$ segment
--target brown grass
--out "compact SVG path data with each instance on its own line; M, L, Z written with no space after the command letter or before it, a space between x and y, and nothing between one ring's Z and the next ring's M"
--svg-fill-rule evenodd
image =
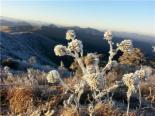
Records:
M126 111L123 111L119 109L117 109L113 106L109 105L111 104L105 103L100 103L96 104L96 105L94 109L94 115L97 116L126 116ZM127 116L137 116L136 112L129 112L129 115Z
M1 76L7 83L3 81L1 81L1 85L5 86L2 88L1 86L0 91L1 103L4 104L1 108L6 111L3 114L7 115L7 113L11 113L10 115L14 114L15 115L20 114L23 116L33 114L30 116L34 116L45 115L50 116L52 110L54 110L55 111L54 116L88 116L89 114L87 108L86 96L85 93L82 96L81 102L81 106L78 112L76 109L68 107L63 107L63 101L69 98L70 92L67 93L69 94L64 94L64 88L60 85L58 83L54 84L50 84L46 82L46 73L43 73L38 71L32 70L32 78L28 78L27 73L21 74L20 76L18 75L13 75L13 77L11 77L11 82L10 80L5 73ZM95 104L94 116L125 116L126 114L126 110L125 106L124 108L120 107L120 109L116 109L117 105L116 106L112 106L106 103L101 103L96 105ZM148 81L145 82L147 83L142 83L142 95L146 97L146 101L150 101L155 104L155 80L154 76L150 77ZM122 76L127 71L131 72L130 71L130 69L135 70L135 69L127 67L123 67L124 66L120 65L117 68L107 73L106 78L110 80L109 82L109 86L115 82L116 80L120 80ZM150 109L133 110L131 109L129 114L131 114L128 116L139 116L142 114L154 114L154 110ZM71 77L73 78L65 78L64 80L67 85L68 85L72 90L74 85L78 82L79 78ZM149 88L151 87L152 93L151 97L150 95ZM126 95L125 91L121 89L122 92ZM18 78L18 77L22 77L23 78ZM0 115L2 114L1 112Z
M112 108L112 106L107 104L100 103L96 104L96 105L94 109L94 114L97 116L116 116L117 111L115 110L117 109ZM117 113L117 115L118 115L118 114Z
M72 108L66 107L64 108L62 108L60 112L60 116L80 116L80 115L77 110Z
M34 105L34 99L33 92L32 88L26 87L13 87L15 88L10 88L8 92L8 96L9 104L10 111L16 114L21 113L23 113L30 109L33 109Z

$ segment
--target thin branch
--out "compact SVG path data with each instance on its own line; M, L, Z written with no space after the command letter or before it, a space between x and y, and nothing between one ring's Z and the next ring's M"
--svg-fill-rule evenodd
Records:
M75 54L75 58L77 61L81 69L82 69L83 75L86 73L86 69L83 62L81 57L79 57L79 55L76 51Z
M109 57L108 62L104 68L103 68L102 72L104 75L106 71L111 69L112 61L113 57L117 54L118 50L119 49L114 50L113 47L113 42L111 40L109 41L108 42L110 48L109 52L110 56Z
M122 81L117 82L116 84L111 87L107 89L105 89L97 95L96 95L95 99L101 98L102 97L106 95L106 94L115 90L121 86L123 86L124 85Z

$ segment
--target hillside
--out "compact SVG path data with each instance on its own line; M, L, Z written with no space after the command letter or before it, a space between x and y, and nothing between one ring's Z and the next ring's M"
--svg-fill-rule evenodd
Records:
M1 59L2 61L10 57L21 61L25 60L27 61L30 57L35 56L38 64L45 65L49 65L53 67L55 67L59 65L61 60L66 61L66 62L65 66L69 66L72 59L67 57L63 57L59 58L55 56L53 49L56 44L67 44L67 41L63 38L65 38L65 34L68 29L74 29L77 34L77 38L81 39L84 45L84 53L89 52L96 52L100 54L104 54L103 56L103 60L107 60L108 56L108 45L106 41L102 39L103 37L103 32L100 31L96 29L90 28L70 27L66 27L54 25L50 25L46 26L42 25L36 25L38 26L22 21L17 22L19 21L3 20L5 19L1 20L1 29L2 29L3 26L7 27L11 30L9 31L5 31L1 30L1 46ZM133 38L131 38L130 33L120 34L122 33L114 32L114 34L113 41L116 43L122 41L124 38L133 40L134 47L140 48L145 55L146 57L151 58L153 57L152 50L152 45L154 45L155 44L154 40L155 38L147 36L139 35L138 35ZM144 41L144 37L148 40L153 40L151 41Z

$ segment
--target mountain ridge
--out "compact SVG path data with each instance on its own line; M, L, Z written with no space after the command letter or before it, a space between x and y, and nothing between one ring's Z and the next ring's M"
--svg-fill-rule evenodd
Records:
M90 28L81 28L77 26L71 26L67 27L54 25L55 24L48 25L44 25L37 28L33 25L29 24L32 26L30 27L26 27L27 25L22 26L20 25L19 27L15 25L10 32L0 32L1 40L0 48L2 52L1 55L1 60L11 57L15 59L26 60L28 60L31 56L35 56L39 64L44 65L50 65L54 67L58 66L60 63L60 61L66 61L66 66L68 67L72 61L72 58L64 57L56 57L53 50L55 45L60 44L67 45L67 40L65 39L66 31L70 29L71 29L75 30L78 39L79 39L83 42L84 48L84 52L85 54L89 52L96 52L100 54L104 54L103 59L103 60L107 60L109 47L107 43L103 38L103 32L96 29ZM155 45L155 42L146 40L147 41L144 41L136 36L135 38L130 37L125 38L128 39L132 39L135 48L140 48L145 55L145 56L150 58L153 57L152 48L153 45ZM118 36L114 31L113 38L114 43L118 43L125 39L124 35L123 34ZM143 36L145 39L149 37L147 36ZM154 38L150 38L150 40L152 39Z

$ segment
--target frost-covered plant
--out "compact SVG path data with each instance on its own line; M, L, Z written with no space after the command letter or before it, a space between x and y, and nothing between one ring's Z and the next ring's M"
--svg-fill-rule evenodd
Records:
M114 50L113 45L114 43L112 41L112 33L110 32L105 32L104 35L104 39L107 40L108 43L110 47L109 54L109 59L107 64L103 69L102 71L104 71L101 73L105 74L107 70L110 70L112 68L113 58L117 53L119 50L123 52L123 53L128 52L132 52L133 46L132 41L130 40L124 40L120 43L117 43L117 48L115 49Z
M80 66L84 74L85 71L84 66L82 62L80 57L84 56L83 55L83 45L81 41L77 39L75 39L76 36L74 30L68 30L66 34L66 38L67 40L71 40L71 42L69 42L67 47L62 45L57 45L54 49L55 55L60 56L68 55L74 57L76 59Z
M62 56L67 55L71 56L75 58L79 65L82 70L83 74L82 79L79 83L83 83L78 85L80 89L79 90L76 86L75 89L76 93L80 94L77 96L79 97L84 91L84 87L87 86L91 89L90 90L94 92L94 91L98 92L103 90L104 89L105 81L104 74L105 76L106 71L111 69L111 68L117 64L116 61L113 61L113 57L116 55L118 50L120 50L123 52L131 51L132 47L132 42L128 40L126 40L118 44L118 48L117 49L113 49L112 35L112 33L110 32L105 32L104 35L104 39L107 40L110 47L109 54L109 59L107 64L104 68L100 68L99 65L99 59L97 55L93 53L91 53L87 54L87 58L85 60L85 65L82 59L83 55L83 45L81 41L77 39L76 38L75 32L72 30L68 30L66 34L66 39L71 41L68 44L68 46L58 45L54 48L55 54L58 56ZM79 99L81 98L77 98Z
M143 67L139 70L135 71L135 73L131 73L127 74L124 75L122 80L114 83L116 84L110 87L106 87L106 82L105 78L106 72L110 70L118 65L117 61L114 61L113 58L117 53L120 49L123 53L130 53L132 54L133 49L133 45L131 40L125 40L117 44L117 48L115 50L113 47L112 37L112 33L110 32L105 32L104 34L104 38L108 43L110 48L109 52L109 56L108 63L104 66L106 67L99 67L99 58L97 54L93 53L88 53L84 59L83 56L83 45L81 41L77 39L74 30L68 30L66 34L66 38L69 42L68 41L68 46L58 45L54 48L55 55L60 56L68 55L74 57L76 62L77 62L82 71L82 75L81 80L78 80L76 84L73 86L72 90L66 85L60 77L59 73L55 70L54 71L50 71L47 77L48 82L56 83L55 82L59 81L66 89L71 91L72 92L69 97L68 100L64 101L64 106L68 106L79 108L80 106L80 101L79 103L82 94L88 89L92 92L92 98L93 96L95 102L97 102L101 101L101 97L105 96L108 93L115 90L116 89L121 86L127 86L128 88L127 94L128 102L129 103L130 97L132 93L136 92L139 87L141 80L148 76L150 72L149 73L149 70L146 71ZM129 108L129 104L127 112L128 114ZM92 108L93 107L89 108L92 109ZM92 112L94 111L89 111Z
M77 39L76 38L75 32L72 30L68 30L66 34L66 39L71 41L68 44L68 46L57 45L54 49L56 55L59 56L68 55L74 57L76 61L77 61L79 65L82 70L83 76L81 81L75 85L74 90L75 88L75 93L73 94L77 94L76 102L78 102L77 105L79 102L79 98L80 100L81 95L84 91L85 86L87 86L91 89L90 90L98 91L102 88L103 88L104 83L104 79L102 73L99 68L99 59L97 55L92 53L90 53L87 55L87 59L85 59L86 64L85 66L84 62L82 58L83 56L83 45L81 41ZM75 95L73 95L68 99L71 99L74 96L75 98ZM90 60L91 58L91 62L90 64Z
M87 72L84 76L83 74L83 79L86 81L89 86L90 86L91 90L97 90L97 91L103 88L104 86L104 79L102 74L99 68L99 59L97 55L92 53L88 53L86 58L85 60L86 68L86 72Z
M141 69L134 72L135 73L124 74L123 78L122 79L124 84L128 87L127 96L128 103L127 112L127 116L129 111L130 98L132 94L137 92L138 89L139 91L139 97L140 107L141 105L141 91L140 87L141 81L142 79L146 80L150 75L151 73L151 69L145 68L141 68Z

